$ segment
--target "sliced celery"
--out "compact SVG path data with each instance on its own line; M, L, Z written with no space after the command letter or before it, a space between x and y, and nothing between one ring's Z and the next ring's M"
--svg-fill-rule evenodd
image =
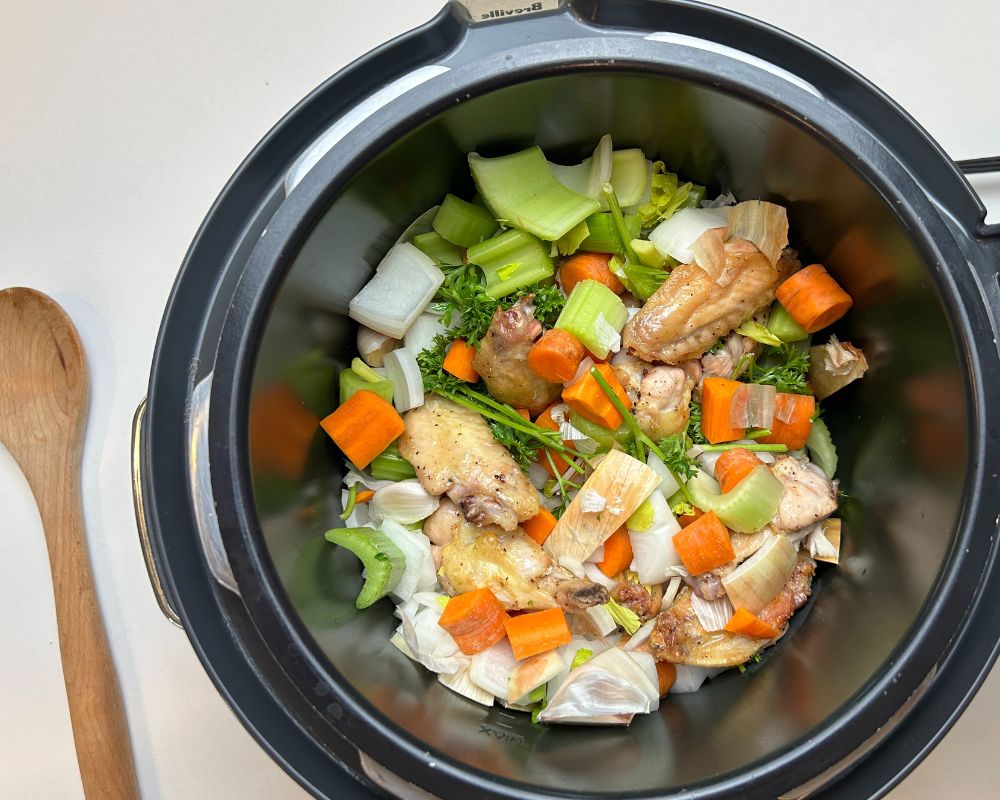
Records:
M616 443L626 447L631 438L631 433L624 421L617 431L612 431L585 418L578 414L573 414L571 418L571 425L582 433L597 442L598 447L595 453L604 453L612 449Z
M368 382L375 383L383 378L371 367L360 358L355 356L351 363L351 369Z
M572 670L580 666L590 660L593 656L593 650L586 648L580 648L574 655L570 668Z
M462 264L462 254L460 248L448 241L436 231L433 231L413 237L413 243L417 248L440 264L454 266Z
M808 337L808 332L794 320L781 303L776 301L767 326L771 333L782 341L787 343L801 341Z
M611 260L609 267L636 298L643 301L647 300L669 277L669 273L662 267L649 266L640 260L633 262L626 260L619 256L615 256ZM637 242L642 240L632 240Z
M814 421L806 442L812 461L819 466L830 480L834 479L838 461L837 452L828 427L822 419L817 417Z
M611 156L612 168L610 181L621 205L626 207L636 205L641 199L645 191L647 182L649 178L648 169L648 163L642 150L637 148L614 151Z
M416 477L416 474L411 464L400 456L397 446L391 445L371 462L369 469L373 478L380 480L398 481Z
M352 369L341 370L339 378L339 394L340 404L344 403L359 390L371 391L388 402L392 402L393 388L392 382L386 379L377 378L375 382L370 381Z
M484 158L474 153L469 155L469 163L476 185L489 207L498 219L547 241L556 241L599 208L599 202L570 190L557 180L540 148L532 147L521 152L496 158Z
M563 256L567 256L576 252L584 241L590 236L590 232L587 220L584 220L577 225L557 241L556 245L558 253Z
M760 530L771 520L777 510L784 491L783 485L767 466L762 465L753 469L735 488L724 494L719 493L716 482L703 473L699 473L686 484L695 505L704 512L714 511L726 526L739 533L751 533Z
M691 186L686 198L680 207L685 208L699 208L704 200L706 195L706 186L696 185Z
M589 236L580 244L580 249L588 252L617 253L622 250L614 220L609 212L599 212L588 217L586 221L589 231ZM640 230L640 221L636 215L625 215L624 220L631 239L638 237Z
M628 313L625 306L616 294L601 283L588 279L580 282L575 286L556 322L555 327L565 330L577 338L592 354L602 359L606 358L616 338L628 320Z
M467 255L468 262L482 267L486 280L486 293L490 298L498 299L553 275L554 268L548 247L537 238L521 230L511 229L499 235L469 248Z
M365 570L365 583L355 602L355 606L359 609L367 608L393 590L399 582L405 569L405 558L397 546L381 531L366 527L364 528L340 528L327 531L324 537L330 542L338 545L350 551L360 559Z
M452 244L462 247L470 247L490 237L498 229L498 224L489 211L479 206L460 199L447 193L432 223L435 232Z
M661 253L652 242L642 239L633 238L631 241L632 250L636 253L641 264L647 267L661 269L666 267L671 264L672 259L668 256Z

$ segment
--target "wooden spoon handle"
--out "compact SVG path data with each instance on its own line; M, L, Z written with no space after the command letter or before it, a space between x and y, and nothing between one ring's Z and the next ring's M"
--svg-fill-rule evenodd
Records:
M86 546L80 499L77 468L70 467L68 479L60 486L56 485L67 471L56 469L47 471L46 487L33 486L46 532L56 605L61 657L77 756L85 795L88 800L133 800L139 797L123 703L101 615Z

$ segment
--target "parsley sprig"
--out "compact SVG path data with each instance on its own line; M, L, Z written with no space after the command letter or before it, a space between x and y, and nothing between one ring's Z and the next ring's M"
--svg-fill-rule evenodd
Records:
M737 367L734 374L740 374L740 367L745 366L744 380L750 383L773 385L778 392L797 394L810 394L807 378L810 357L809 351L791 344L783 344L779 346L765 346L762 354L758 356L752 354L744 356L745 362Z

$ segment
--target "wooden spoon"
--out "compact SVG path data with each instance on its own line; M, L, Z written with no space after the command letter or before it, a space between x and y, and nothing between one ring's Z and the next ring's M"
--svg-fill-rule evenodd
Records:
M50 297L30 289L17 288L0 291L0 437L24 473L37 503L45 533L55 597L61 656L76 749L85 795L90 800L137 799L138 793L122 700L101 616L87 552L81 504L80 469L88 399L87 369L80 339L65 312Z

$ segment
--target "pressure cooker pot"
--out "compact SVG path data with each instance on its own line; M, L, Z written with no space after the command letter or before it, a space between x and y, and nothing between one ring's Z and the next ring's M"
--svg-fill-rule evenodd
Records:
M182 625L219 690L263 747L308 790L323 798L363 791L401 797L480 798L602 797L781 798L878 796L900 779L941 738L975 692L997 654L1000 590L996 566L1000 419L997 334L1000 235L959 169L907 115L865 80L813 47L745 17L687 2L582 0L560 3L453 3L427 25L384 46L334 76L291 111L253 151L219 196L187 254L162 320L146 401L137 414L134 450L137 516L151 578L165 613ZM496 155L537 144L555 161L578 162L606 132L618 147L639 147L690 181L787 206L794 244L806 263L820 260L855 299L855 309L835 330L869 354L871 373L823 405L839 451L844 539L840 568L820 570L811 599L782 640L744 673L726 672L694 694L669 696L656 712L620 729L536 725L525 714L464 701L388 643L396 623L386 602L359 613L352 602L362 582L356 560L322 538L339 520L343 458L315 423L334 408L337 373L355 356L356 325L346 316L349 302L405 227L447 192L472 196L465 153Z

